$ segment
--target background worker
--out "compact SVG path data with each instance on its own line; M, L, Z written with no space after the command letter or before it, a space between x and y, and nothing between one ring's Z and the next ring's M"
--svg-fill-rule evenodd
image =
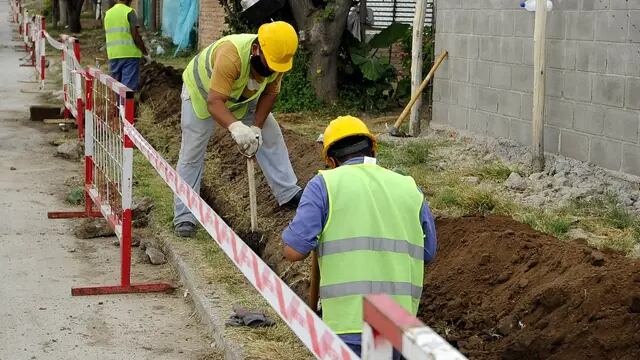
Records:
M323 157L332 170L321 171L307 184L295 216L282 235L285 246L283 256L290 261L302 261L313 249L317 252L320 275L319 291L323 320L355 352L360 356L361 344L363 296L374 293L386 293L412 314L416 316L422 292L424 263L432 260L436 250L436 233L432 214L413 178L401 175L375 164L376 140L362 121L350 116L343 116L332 121L324 132Z
M177 170L180 176L199 193L208 141L217 125L229 130L242 152L249 155L254 154L279 205L293 209L297 206L302 192L293 169L280 127L271 112L278 95L283 74L291 69L298 42L297 33L289 23L279 21L261 25L257 34L237 34L224 37L205 48L191 60L183 73L181 120L182 138ZM175 231L178 236L192 236L195 231L196 220L187 207L175 196L174 203L174 219Z
M147 62L151 61L146 48L139 31L136 14L134 9L130 7L131 0L118 0L114 6L106 12L104 19L104 26L106 38L106 46L111 76L132 90L137 91L139 86L140 68L140 58L144 56Z

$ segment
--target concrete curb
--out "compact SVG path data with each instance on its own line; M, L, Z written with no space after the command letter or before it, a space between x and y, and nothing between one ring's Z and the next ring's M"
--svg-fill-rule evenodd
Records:
M207 297L202 289L198 284L203 282L182 258L173 244L169 241L165 239L159 239L160 244L169 261L178 273L183 287L187 289L196 312L200 320L214 340L217 347L223 351L225 360L240 360L244 359L241 345L238 344L225 338L225 317L221 311L221 306L217 304L219 300L212 300Z

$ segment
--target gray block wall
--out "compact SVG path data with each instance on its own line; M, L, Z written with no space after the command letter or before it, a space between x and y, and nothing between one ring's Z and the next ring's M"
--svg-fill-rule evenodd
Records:
M554 0L554 10L548 15L546 53L545 150L596 164L605 168L640 176L640 0ZM433 124L442 124L488 136L508 138L531 145L532 119L534 13L519 8L519 0L437 0L436 5L436 55L444 49L449 50L449 57L437 72L434 81Z

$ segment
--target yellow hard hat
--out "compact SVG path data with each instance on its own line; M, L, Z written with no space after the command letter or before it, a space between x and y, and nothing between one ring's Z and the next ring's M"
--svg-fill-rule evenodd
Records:
M323 139L323 152L322 152L325 162L330 165L328 154L328 152L332 145L345 138L353 136L361 136L368 137L372 143L372 149L375 153L377 146L377 142L376 138L369 130L365 123L356 117L346 115L348 116L341 116L331 121L324 132Z
M273 71L282 73L291 70L293 63L293 58L298 47L298 37L294 27L283 21L277 21L264 24L258 29L258 40L268 66Z

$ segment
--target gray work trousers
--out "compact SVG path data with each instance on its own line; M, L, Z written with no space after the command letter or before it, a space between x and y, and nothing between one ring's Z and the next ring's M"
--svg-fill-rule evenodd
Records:
M209 140L217 126L213 118L200 119L195 115L191 101L184 85L182 91L181 123L182 137L177 170L178 174L199 194L204 165L205 154ZM287 202L297 194L301 189L297 184L297 179L292 167L286 145L280 128L273 115L269 114L262 128L263 143L256 155L256 159L262 170L276 200L281 205ZM185 221L197 224L195 218L188 208L175 195L174 200L174 225ZM250 104L248 112L240 121L249 126L255 124L255 114L256 102ZM227 154L227 156L242 156L239 152Z

